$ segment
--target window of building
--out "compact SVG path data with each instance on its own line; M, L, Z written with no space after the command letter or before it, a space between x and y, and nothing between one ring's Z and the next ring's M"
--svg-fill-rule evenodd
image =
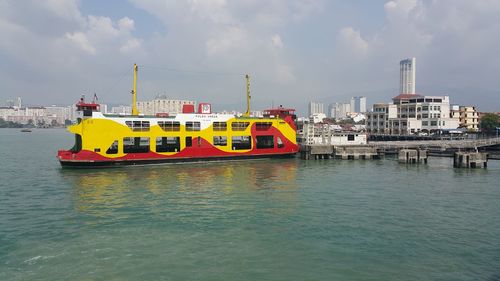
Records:
M240 150L251 149L251 137L249 136L233 136L232 139L232 149L235 150Z
M428 111L429 107L430 106L422 106L422 110L424 111Z
M126 125L133 131L149 131L150 127L150 122L148 121L125 121Z
M196 122L188 121L186 123L186 131L200 131L200 122Z
M347 140L350 141L354 141L355 139L355 135L354 134L351 134L347 135Z
M422 121L422 126L428 126L428 121Z
M106 154L117 154L118 152L118 140L115 140L108 149L107 148Z
M225 136L214 136L213 138L213 142L214 146L227 146L227 137Z
M437 121L430 121L430 126L437 126Z
M156 152L176 152L180 151L180 137L157 137L156 140Z
M227 131L227 123L225 122L213 122L213 131Z
M272 127L272 122L256 122L256 130L259 131L265 131Z
M158 121L158 125L165 131L180 131L180 122L176 121Z
M256 139L256 148L260 149L273 148L274 148L274 138L271 134L271 136L257 136Z
M145 153L149 152L150 148L150 139L147 137L126 137L124 138L123 139L123 152L126 153Z
M233 131L242 131L247 130L245 129L249 126L249 122L233 122L231 125Z

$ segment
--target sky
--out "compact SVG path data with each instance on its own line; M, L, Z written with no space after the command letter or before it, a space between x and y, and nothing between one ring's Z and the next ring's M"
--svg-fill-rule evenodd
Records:
M368 105L378 102L388 102L399 93L399 60L415 56L417 60L416 88L418 93L426 95L449 95L452 104L475 105L481 111L500 111L500 57L497 53L500 49L500 0L205 0L171 1L167 0L0 0L0 105L19 96L29 105L72 104L83 94L90 98L96 92L100 102L110 104L130 104L133 63L139 64L138 100L149 100L162 93L173 99L185 99L212 103L215 109L245 111L245 73L251 75L252 109L257 110L279 105L297 108L300 114L306 114L308 101L322 102L326 105L336 102L348 102L351 96L366 96Z

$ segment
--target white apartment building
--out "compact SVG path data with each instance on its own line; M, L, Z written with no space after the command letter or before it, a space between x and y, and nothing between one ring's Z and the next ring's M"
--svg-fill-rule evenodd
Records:
M114 114L127 115L131 115L132 110L131 107L132 106L121 105L119 106L117 106L111 107L111 113Z
M409 58L400 61L400 94L415 94L416 92L416 58Z
M459 127L459 119L451 117L450 112L449 96L424 96L412 94L402 94L393 98L393 104L380 103L374 104L372 112L367 113L366 126L367 132L375 134L383 134L404 135L422 132L428 133L432 133L444 130L451 130Z
M176 100L168 99L164 96L157 96L154 100L138 102L137 107L140 114L149 115L155 115L159 113L164 113L173 114L182 113L183 105L187 104L195 106L195 102L187 100Z
M329 113L331 118L338 119L342 119L347 118L350 113L352 112L350 103L334 103L329 105Z
M351 112L362 113L366 112L366 97L362 96L357 96L359 97L352 97L350 103L350 108Z
M45 112L46 122L48 121L52 122L54 119L56 123L60 124L64 124L66 119L67 120L74 120L76 115L74 113L73 106L68 106L64 107L60 106L48 106L50 107L45 107Z
M0 107L0 117L6 121L10 121L23 124L28 124L31 120L35 125L39 122L46 122L51 120L46 117L46 111L45 107L20 107L15 106L13 107Z
M321 113L324 114L324 105L323 103L315 102L309 102L309 105L308 110L309 116L314 116L312 115L317 114Z

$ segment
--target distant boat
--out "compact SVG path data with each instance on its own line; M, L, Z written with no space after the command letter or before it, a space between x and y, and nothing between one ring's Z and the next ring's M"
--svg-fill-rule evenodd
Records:
M21 132L32 132L32 130L28 128L24 128L26 129L22 129Z

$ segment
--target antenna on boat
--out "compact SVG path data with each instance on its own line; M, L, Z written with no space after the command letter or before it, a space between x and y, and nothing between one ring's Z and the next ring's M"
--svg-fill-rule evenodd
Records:
M133 74L134 72L133 81L133 88L131 92L132 94L132 115L136 116L138 115L137 104L137 76L138 68L137 64L134 63L134 69Z
M246 81L246 92L247 104L247 108L245 113L244 116L250 116L250 98L251 100L250 91L250 78L249 74L247 74L245 75Z

